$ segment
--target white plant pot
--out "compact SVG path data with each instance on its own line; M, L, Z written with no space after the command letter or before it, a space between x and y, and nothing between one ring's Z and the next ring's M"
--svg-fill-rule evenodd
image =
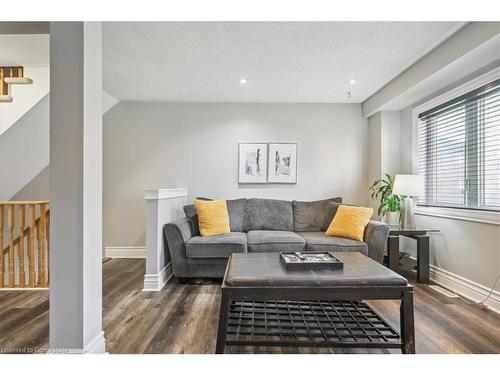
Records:
M385 219L387 224L391 226L395 226L399 225L400 213L399 211L394 211L396 212L386 212L385 215Z

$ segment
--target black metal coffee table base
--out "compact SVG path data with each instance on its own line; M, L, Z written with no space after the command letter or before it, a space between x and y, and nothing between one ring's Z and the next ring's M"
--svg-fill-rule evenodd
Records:
M293 288L293 290L278 288L223 288L216 348L216 353L223 354L227 345L252 346L319 347L398 348L405 354L415 353L415 345L413 311L413 288L409 286L401 288L390 287L350 289L338 288ZM400 334L366 304L359 301L366 299L400 299ZM264 296L271 298L283 298L283 300L262 300ZM323 300L327 296L340 299L336 300ZM320 300L310 300L315 297ZM292 301L287 298L297 299Z
M344 264L344 270L288 271L283 267L277 253L231 254L221 288L221 303L217 336L216 353L224 353L227 345L265 346L399 348L404 353L415 353L413 297L413 288L404 278L362 254L348 253L334 253ZM371 300L400 300L400 325L399 333L363 302Z
M353 347L376 348L402 348L402 340L397 331L393 328L365 303L356 301L232 301L229 310L225 345L283 346L296 347Z

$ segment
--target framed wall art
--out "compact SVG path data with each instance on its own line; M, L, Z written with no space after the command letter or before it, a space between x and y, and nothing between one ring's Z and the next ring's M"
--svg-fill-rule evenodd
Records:
M276 183L297 184L297 143L269 143L268 174L268 183Z
M267 155L268 147L267 143L239 143L239 174L238 183L267 183Z

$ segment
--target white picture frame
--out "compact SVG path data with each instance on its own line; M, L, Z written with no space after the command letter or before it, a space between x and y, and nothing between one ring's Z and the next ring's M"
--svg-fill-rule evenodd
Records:
M265 184L267 181L268 145L267 143L239 143L239 153L238 164L239 168L238 179L238 184Z
M268 183L297 184L297 152L298 147L297 143L269 143L268 156Z

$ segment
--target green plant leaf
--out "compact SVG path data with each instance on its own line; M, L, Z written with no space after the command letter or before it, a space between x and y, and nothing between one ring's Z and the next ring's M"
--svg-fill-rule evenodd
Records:
M388 211L404 211L404 203L401 197L397 195L393 195L392 192L395 180L395 176L386 173L384 174L385 178L375 180L369 189L371 196L372 200L379 200L378 215L380 216Z

